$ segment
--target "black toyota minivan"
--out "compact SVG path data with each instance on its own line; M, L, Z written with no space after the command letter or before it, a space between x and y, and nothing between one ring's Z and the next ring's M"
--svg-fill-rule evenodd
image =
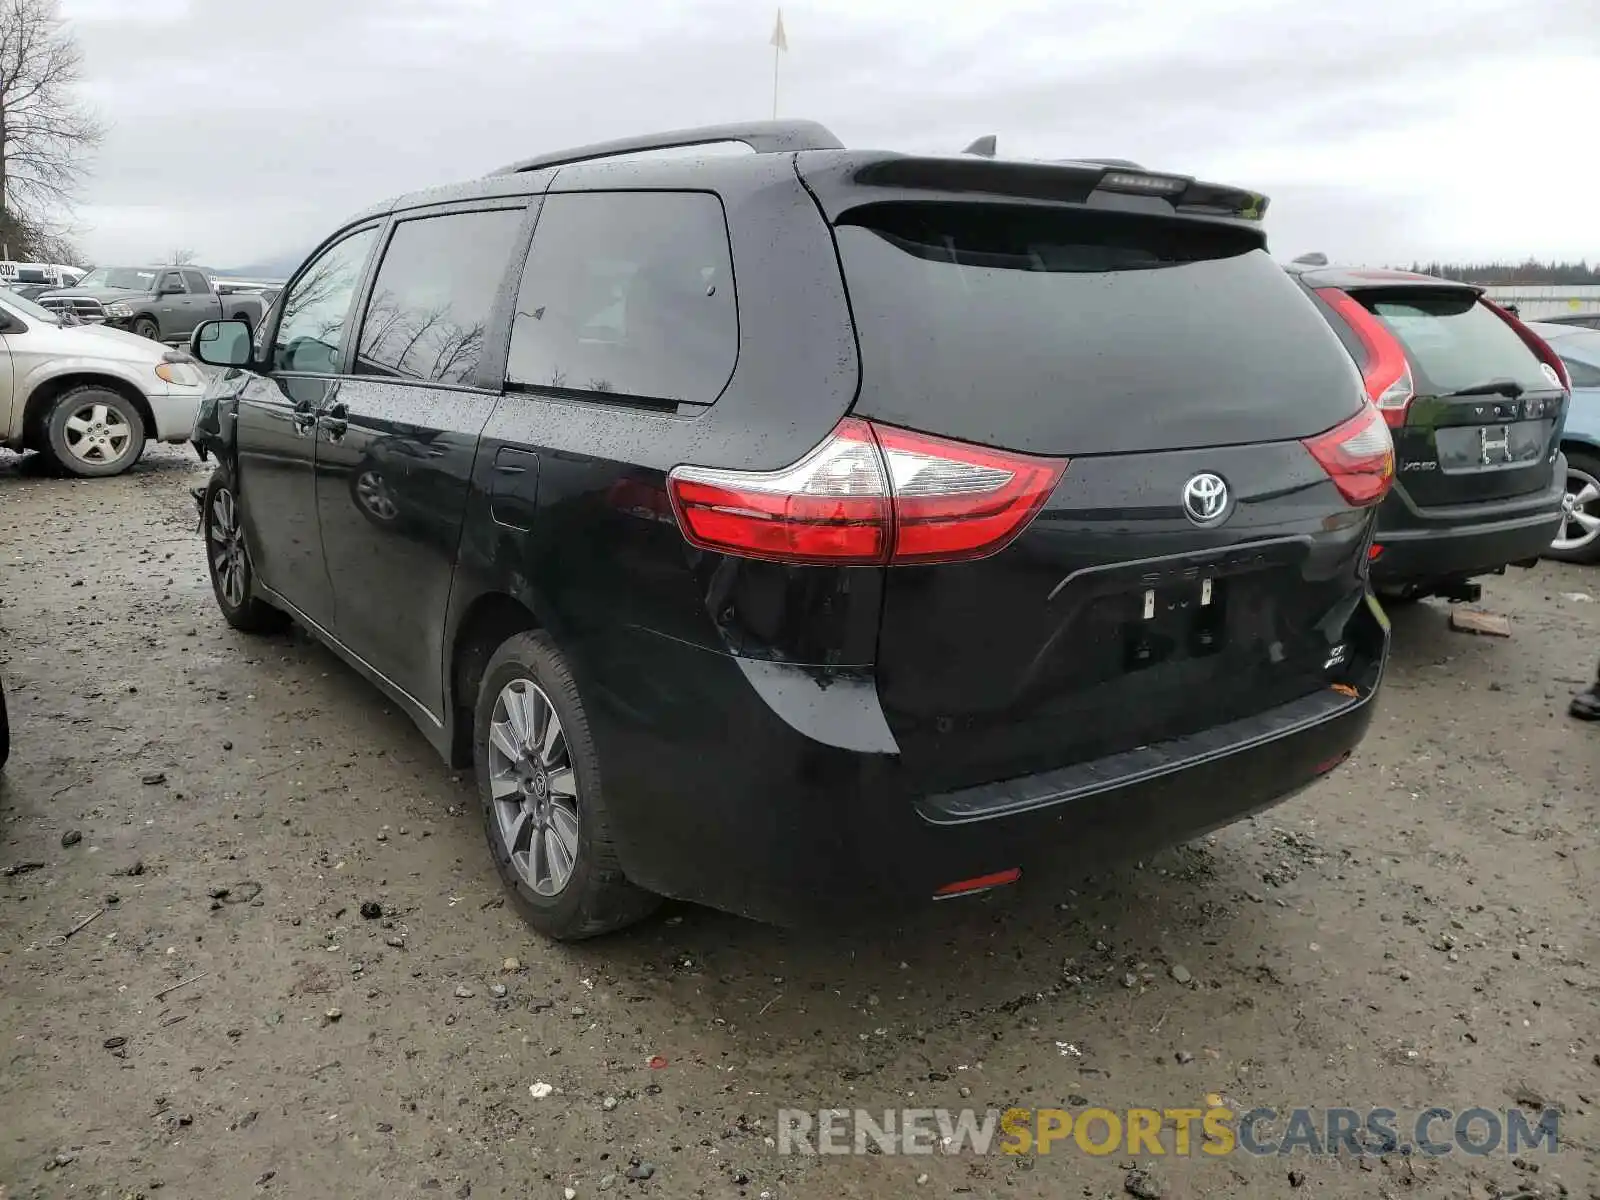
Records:
M980 891L1177 842L1282 800L1341 763L1366 731L1388 648L1387 625L1365 582L1374 511L1392 481L1391 438L1352 361L1313 304L1265 252L1260 194L1124 165L852 151L813 123L771 122L638 138L546 155L465 184L391 200L343 224L301 266L257 331L226 321L198 329L192 349L221 371L197 419L196 443L219 464L199 503L212 582L225 619L245 631L297 620L400 704L451 762L475 765L490 849L534 926L555 937L584 937L637 920L664 894L780 922L833 919ZM748 154L641 152L742 142Z

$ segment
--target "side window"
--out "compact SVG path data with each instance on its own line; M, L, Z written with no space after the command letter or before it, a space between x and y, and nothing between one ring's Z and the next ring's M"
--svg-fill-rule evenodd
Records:
M1573 388L1600 388L1600 367L1566 356L1562 356L1562 362L1566 366Z
M281 303L282 315L275 331L272 358L274 370L329 375L337 370L355 292L367 258L376 240L377 228L368 228L341 240L312 262L289 288Z
M471 382L481 359L495 295L507 271L525 210L520 208L426 217L398 223L380 266L362 326L355 373L386 375L437 383L462 384Z
M205 277L201 272L192 270L184 270L182 274L188 292L196 294L206 294L211 290Z
M721 204L713 194L688 192L558 193L545 199L522 280L513 323L507 370L507 386L611 393L670 401L713 403L726 385L738 354L738 329L729 240Z
M185 287L181 273L176 271L167 271L162 274L158 286L158 291L165 291L172 288L185 289Z

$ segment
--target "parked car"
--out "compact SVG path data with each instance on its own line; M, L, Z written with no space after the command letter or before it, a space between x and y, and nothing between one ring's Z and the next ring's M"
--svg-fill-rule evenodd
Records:
M534 158L480 180L388 201L335 231L291 279L257 338L237 322L202 325L191 348L220 371L195 431L219 464L199 502L215 597L228 623L255 632L295 618L389 695L452 763L474 764L490 850L525 915L547 935L580 938L630 923L666 894L784 923L950 898L1179 841L1277 802L1338 766L1365 733L1388 648L1387 624L1364 579L1376 508L1393 476L1390 435L1336 336L1264 249L1260 194L1124 166L848 151L820 125L783 121L644 137ZM633 152L743 141L755 154L620 159Z
M196 267L97 267L84 276L75 287L45 292L37 300L42 306L58 311L72 311L80 321L109 324L157 342L183 342L201 322L226 317L258 324L266 306L258 295L245 292L220 295L209 275Z
M1563 520L1546 556L1577 563L1600 563L1600 331L1573 324L1535 323L1529 326L1547 342L1563 362L1571 383L1571 403L1561 438L1567 462Z
M1379 511L1377 539L1372 549L1371 580L1382 597L1403 602L1433 595L1465 601L1479 597L1481 576L1503 573L1508 565L1531 566L1546 551L1562 519L1565 470L1558 437L1569 393L1563 365L1547 344L1516 317L1483 298L1481 287L1404 271L1343 268L1296 261L1288 269L1340 337L1362 371L1368 393L1393 431L1397 464L1396 482Z
M1538 318L1536 323L1543 324L1558 325L1600 330L1600 312L1577 313L1546 316Z
M63 325L61 315L0 289L0 443L9 450L38 450L64 471L85 477L121 474L138 460L148 439L181 443L189 438L204 387L203 372L186 352L167 349L131 333L101 325Z

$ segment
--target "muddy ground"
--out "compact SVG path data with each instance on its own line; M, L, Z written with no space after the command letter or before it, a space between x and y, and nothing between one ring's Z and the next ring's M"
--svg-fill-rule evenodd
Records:
M160 449L124 478L90 483L51 479L10 455L0 459L0 658L15 734L0 810L0 1196L658 1197L1122 1196L1136 1164L1135 1189L1169 1196L1486 1197L1510 1192L1600 1197L1600 732L1563 715L1600 651L1599 572L1549 565L1490 583L1485 603L1513 619L1510 641L1450 632L1443 604L1396 613L1395 655L1373 732L1349 766L1272 813L1059 895L1028 891L939 908L910 928L798 935L679 905L626 934L571 948L541 944L502 902L466 780L445 769L404 717L304 635L255 641L228 630L212 607L187 489L206 473L187 451ZM1560 1106L1563 1146L1555 1156L1383 1160L1092 1156L781 1157L769 1142L779 1107L1194 1105L1212 1092L1239 1106ZM100 913L62 946L47 941Z

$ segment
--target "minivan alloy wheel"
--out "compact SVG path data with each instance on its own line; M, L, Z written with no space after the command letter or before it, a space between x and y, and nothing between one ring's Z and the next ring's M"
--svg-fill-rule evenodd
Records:
M1559 551L1579 551L1600 539L1600 480L1569 464L1563 505L1562 522L1552 543L1552 549Z
M67 449L75 458L93 465L101 466L116 462L127 452L134 430L121 414L105 403L86 403L67 417L65 428Z
M228 604L236 608L243 605L246 598L246 562L242 531L238 521L236 505L232 493L224 487L214 490L210 514L209 547L219 586Z
M547 695L530 679L512 679L501 690L494 705L489 732L489 780L498 828L511 864L523 881L538 895L555 896L563 890L572 874L579 846L579 801L576 779L559 716Z

